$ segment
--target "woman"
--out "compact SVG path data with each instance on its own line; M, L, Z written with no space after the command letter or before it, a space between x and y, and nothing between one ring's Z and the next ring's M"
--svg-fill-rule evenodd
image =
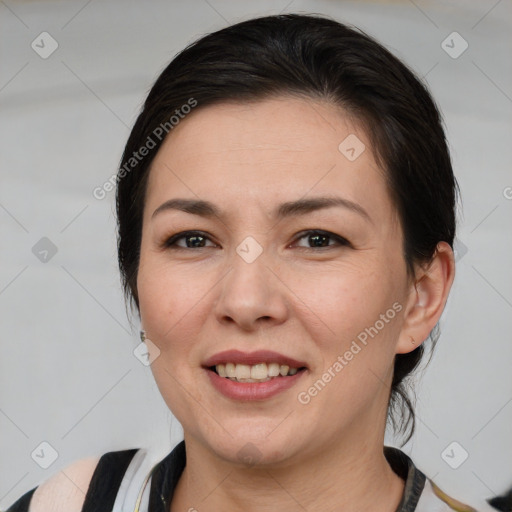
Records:
M119 263L126 294L138 310L154 377L166 403L184 428L184 440L148 472L141 472L146 453L143 449L114 452L75 463L65 473L82 492L65 492L58 475L24 495L9 511L72 510L228 511L293 510L423 512L473 509L445 495L400 449L383 446L387 418L398 432L414 432L414 412L403 381L422 360L424 340L436 341L436 328L454 278L453 246L457 189L439 113L427 90L407 67L366 34L319 16L285 15L253 19L205 36L181 52L162 73L151 90L127 143L118 175L117 202Z

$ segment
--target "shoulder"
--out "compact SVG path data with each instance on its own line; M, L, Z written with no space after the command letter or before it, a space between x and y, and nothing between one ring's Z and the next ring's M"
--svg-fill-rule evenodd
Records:
M400 449L389 446L384 446L384 453L391 467L405 482L404 495L398 511L403 512L407 511L424 512L487 512L493 510L479 503L477 508L456 499L452 497L442 490L418 468L410 457Z
M132 448L130 449L108 452L98 456L91 456L74 461L63 469L26 493L7 509L7 512L81 512L85 510L94 510L98 502L106 506L105 510L109 510L116 500L118 491L127 469L135 455L141 448ZM141 450L142 456L146 450Z
M33 495L30 503L29 512L46 512L50 510L54 512L80 512L82 508L93 475L101 457L102 456L92 456L75 461L47 480L37 487Z

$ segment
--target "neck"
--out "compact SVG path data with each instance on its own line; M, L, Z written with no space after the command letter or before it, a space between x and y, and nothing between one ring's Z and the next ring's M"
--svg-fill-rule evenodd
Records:
M315 510L346 512L369 510L377 512L395 512L403 495L404 481L392 471L383 453L384 436L374 436L380 430L373 427L373 433L359 429L355 433L357 440L352 435L342 436L342 441L325 444L326 448L309 456L297 456L295 460L265 466L241 467L219 458L195 439L185 436L187 455L187 464L175 490L171 506L171 512L181 511L212 512L220 510L228 512L244 510L250 512L272 511L281 509L294 511Z

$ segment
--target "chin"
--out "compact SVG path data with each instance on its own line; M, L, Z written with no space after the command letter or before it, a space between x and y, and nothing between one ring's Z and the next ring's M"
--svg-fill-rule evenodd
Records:
M275 427L275 423L271 428L266 428L262 430L253 430L237 431L232 437L224 431L221 438L207 439L206 443L217 456L231 463L241 464L249 467L265 465L280 465L292 458L300 451L297 441L297 433L294 434L282 432L278 434L271 431ZM289 440L294 439L293 445ZM258 431L262 433L257 434Z

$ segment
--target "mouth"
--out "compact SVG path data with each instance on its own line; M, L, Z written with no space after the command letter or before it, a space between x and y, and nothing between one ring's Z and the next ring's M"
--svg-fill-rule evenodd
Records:
M215 355L205 361L203 368L207 371L210 381L219 392L231 399L252 400L260 400L269 398L293 386L308 369L305 363L272 351L260 351L245 353L235 350L230 350Z

